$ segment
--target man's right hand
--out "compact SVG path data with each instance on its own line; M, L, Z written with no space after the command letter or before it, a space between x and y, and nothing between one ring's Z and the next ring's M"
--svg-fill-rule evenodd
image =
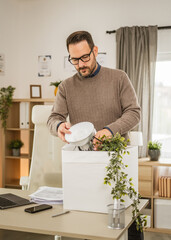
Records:
M62 122L58 128L58 136L62 141L67 142L65 139L65 134L71 134L71 130L70 132L69 130L71 126L72 125L68 122L64 122L63 124Z

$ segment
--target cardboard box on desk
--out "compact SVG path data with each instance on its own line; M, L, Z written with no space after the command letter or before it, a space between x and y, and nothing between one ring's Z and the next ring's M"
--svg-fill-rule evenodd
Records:
M113 200L111 194L111 187L104 184L104 179L106 175L106 166L108 165L110 157L109 157L107 152L97 151L73 151L74 147L70 145L65 145L62 150L62 174L63 178L64 198L64 209L76 210L85 211L107 213L107 205L113 203ZM138 191L138 147L128 147L128 151L130 152L130 155L126 154L123 157L123 162L129 166L125 170L126 173L128 173L128 178L132 177L134 186L136 191ZM125 195L125 205L128 206L131 204L131 200Z

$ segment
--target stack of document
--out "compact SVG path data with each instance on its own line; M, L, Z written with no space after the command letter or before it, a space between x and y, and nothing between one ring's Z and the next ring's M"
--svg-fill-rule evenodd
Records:
M57 188L53 187L41 186L43 187L39 187L39 189L35 192L33 194L29 195L31 197L31 201L36 202L34 203L49 204L62 204L63 202L63 189L61 188Z

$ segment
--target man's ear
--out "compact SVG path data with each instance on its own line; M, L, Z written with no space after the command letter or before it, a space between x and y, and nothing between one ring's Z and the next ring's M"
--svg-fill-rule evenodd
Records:
M96 46L94 46L93 51L96 58L98 54L98 47Z

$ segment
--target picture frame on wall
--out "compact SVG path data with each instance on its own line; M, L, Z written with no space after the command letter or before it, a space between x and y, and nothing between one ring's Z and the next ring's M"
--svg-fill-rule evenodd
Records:
M51 75L51 66L52 56L50 55L42 55L38 56L38 77L50 77Z
M41 98L41 85L30 85L30 98Z

